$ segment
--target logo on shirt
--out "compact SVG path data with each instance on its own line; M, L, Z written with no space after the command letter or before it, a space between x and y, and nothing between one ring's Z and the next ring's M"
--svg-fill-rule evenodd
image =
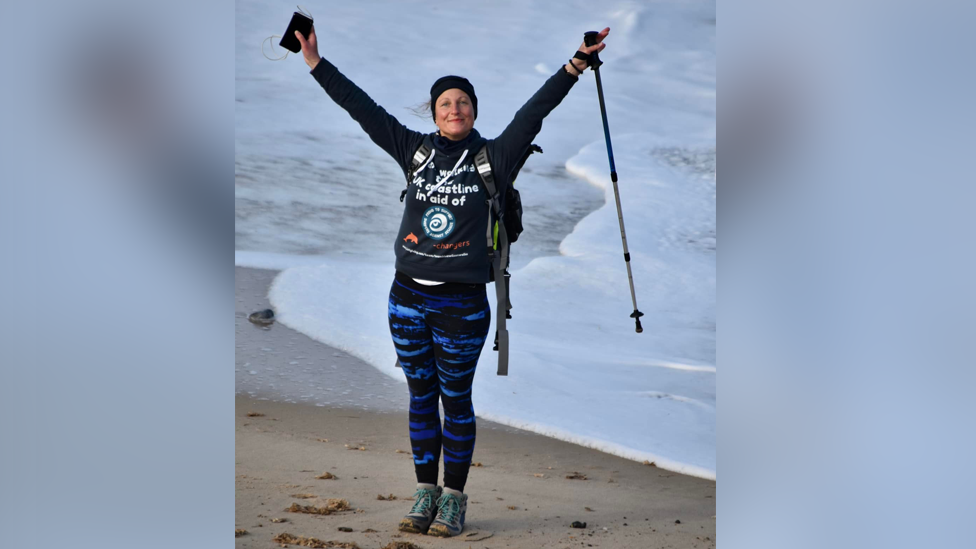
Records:
M418 239L416 235L415 236L412 232L406 236L403 240L406 242L411 242L414 244L418 244Z
M455 227L456 223L454 215L446 207L440 206L432 206L425 211L422 218L422 226L424 231L427 236L433 239L438 240L444 239L452 233Z

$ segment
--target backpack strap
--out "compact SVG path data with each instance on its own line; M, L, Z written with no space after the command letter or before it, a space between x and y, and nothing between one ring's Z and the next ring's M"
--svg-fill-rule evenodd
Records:
M422 143L413 156L410 168L406 173L406 188L401 192L400 201L403 202L415 175L418 169L429 161L431 156L432 150L426 143Z
M494 266L495 249L501 252L501 262L505 285L505 296L504 307L506 319L512 319L510 312L512 305L510 300L509 283L510 275L507 270L510 263L510 241L504 226L503 213L500 200L501 196L495 186L491 168L487 153L487 145L475 156L475 163L482 180L489 192L489 196L493 199L492 207L496 215L496 220L494 224L489 223L487 239L487 245L489 252L489 258ZM534 151L529 150L519 164L519 169L528 157ZM500 300L497 307L498 312L503 310ZM493 350L498 350L497 336ZM533 147L542 150L534 144ZM500 239L504 236L504 242Z
M486 232L487 247L493 270L497 302L495 310L496 320L496 333L494 350L498 352L498 360L497 375L507 375L509 359L509 340L506 322L508 314L508 276L506 271L508 266L509 256L508 238L502 220L502 211L489 160L486 145L475 155L475 164L479 174L488 191L489 197L486 201L495 214L496 223L494 225L498 232L497 253L496 252L493 231L493 225L490 218Z
M486 202L494 213L496 221L500 219L501 215L501 211L498 193L495 185L491 167L488 159L487 146L483 146L475 156L474 161L477 170L488 192L488 198ZM486 236L488 253L490 258L494 257L495 244L492 231L492 224L489 220Z

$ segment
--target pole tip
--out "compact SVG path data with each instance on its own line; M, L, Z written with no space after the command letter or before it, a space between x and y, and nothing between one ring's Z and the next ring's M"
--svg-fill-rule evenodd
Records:
M635 309L633 313L629 316L635 319L636 327L636 333L642 333L643 329L640 322L640 317L645 315L637 309Z

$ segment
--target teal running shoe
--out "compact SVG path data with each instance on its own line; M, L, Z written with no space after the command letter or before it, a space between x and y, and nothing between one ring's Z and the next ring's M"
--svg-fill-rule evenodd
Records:
M468 496L465 493L460 496L445 492L437 501L438 510L437 515L429 529L428 534L441 537L449 537L458 535L462 532L465 520Z
M419 488L414 495L415 502L409 513L399 522L399 530L405 532L426 534L435 516L437 501L442 497L442 487L436 485L435 489Z

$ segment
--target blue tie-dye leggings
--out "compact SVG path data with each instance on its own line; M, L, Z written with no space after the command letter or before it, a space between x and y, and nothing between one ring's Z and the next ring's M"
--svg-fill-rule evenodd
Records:
M471 395L472 385L478 359L485 343L490 323L490 308L484 284L446 284L439 286L424 286L398 273L392 285L389 302L389 324L394 345L408 383L410 395L409 428L417 479L421 483L437 484L439 461L443 444L445 466L444 485L462 492L467 479L475 443L476 427ZM445 418L442 437L438 400L443 403Z

